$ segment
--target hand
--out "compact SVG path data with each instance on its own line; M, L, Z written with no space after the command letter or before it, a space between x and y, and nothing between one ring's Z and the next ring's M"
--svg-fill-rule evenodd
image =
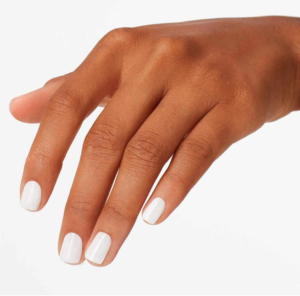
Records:
M150 224L160 224L171 214L209 167L230 145L258 129L266 122L275 120L299 108L300 90L300 20L296 18L272 17L257 18L207 20L173 24L166 24L114 30L101 39L83 63L73 73L49 81L43 88L14 100L11 104L11 112L16 118L28 122L42 122L27 159L21 184L21 204L30 211L42 210L50 196L60 171L64 157L82 122L100 104L107 104L86 137L79 165L66 207L59 240L59 250L62 260L75 265L87 258L92 264L104 266L112 262L129 233L150 191L164 164L172 157L171 163L143 209L143 219ZM117 172L117 178L107 201L108 196Z

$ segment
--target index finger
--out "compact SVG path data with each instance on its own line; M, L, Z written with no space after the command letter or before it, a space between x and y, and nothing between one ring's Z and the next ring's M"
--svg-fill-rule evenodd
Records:
M92 52L79 68L72 74L55 93L51 98L48 103L38 131L26 161L21 186L21 205L26 209L32 211L40 210L46 203L50 196L61 169L64 158L73 140L85 117L89 115L97 106L101 100L111 92L117 83L118 69L118 65L115 58L110 55L106 50L100 48L100 54L97 54L97 61L93 57L94 53ZM99 74L99 68L103 70ZM109 72L104 70L109 68Z

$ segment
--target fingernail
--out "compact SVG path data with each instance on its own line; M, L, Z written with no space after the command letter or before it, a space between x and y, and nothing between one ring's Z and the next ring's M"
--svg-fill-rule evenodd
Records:
M102 264L108 252L111 245L111 239L109 235L103 232L99 232L95 237L85 254L85 258L90 261L96 264Z
M21 199L21 206L26 209L31 211L35 211L38 209L41 199L41 188L39 184L37 182L33 181L28 181L24 187Z
M81 257L82 251L82 241L80 237L80 236L75 233L68 233L65 237L61 248L60 255L61 260L62 260L67 263L74 264L79 263Z
M143 214L143 220L150 224L155 224L163 212L165 208L165 201L161 198L157 197L159 198L155 198L146 209Z

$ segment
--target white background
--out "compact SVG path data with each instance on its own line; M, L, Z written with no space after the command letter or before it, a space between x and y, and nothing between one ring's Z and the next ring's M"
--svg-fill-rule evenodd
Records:
M102 36L110 30L118 27L143 25L153 23L174 22L205 18L271 15L288 15L300 17L300 1L91 1L7 1L0 1L0 132L0 290L1 294L115 294L171 294L229 294L269 294L299 294L300 288L300 113L294 113L274 123L267 124L254 134L232 146L210 169L177 210L163 224L154 227L145 224L140 217L116 259L109 267L97 268L85 263L79 266L69 266L61 261L57 253L57 243L64 207L77 165L83 140L89 128L101 110L99 109L85 122L66 159L59 180L49 203L40 213L29 213L19 206L19 185L25 159L38 127L17 122L9 113L8 106L11 98L38 88L51 78L74 70Z

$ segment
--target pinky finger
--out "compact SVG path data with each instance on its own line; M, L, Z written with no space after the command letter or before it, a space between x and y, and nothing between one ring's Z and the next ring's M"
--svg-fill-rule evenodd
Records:
M235 141L231 131L220 112L213 110L205 116L179 145L167 170L162 177L143 210L142 218L149 224L158 224L165 220L176 208L183 200L191 189L208 169L214 161Z

